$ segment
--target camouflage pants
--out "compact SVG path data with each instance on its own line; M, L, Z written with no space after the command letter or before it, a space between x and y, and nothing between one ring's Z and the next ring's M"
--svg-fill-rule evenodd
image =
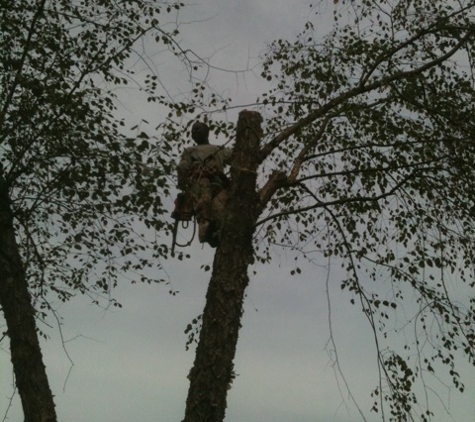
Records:
M216 232L219 228L223 210L227 199L227 191L208 178L201 178L198 180L194 180L190 185L187 191L190 200L198 223L199 231L199 240L201 243L208 242L213 246L213 242L209 238L214 235L218 235L218 233L210 233L210 231Z

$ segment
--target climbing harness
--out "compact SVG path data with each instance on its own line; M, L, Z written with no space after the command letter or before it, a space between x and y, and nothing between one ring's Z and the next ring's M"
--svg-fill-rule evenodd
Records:
M176 246L181 247L185 247L190 246L195 236L197 223L194 213L193 206L188 196L183 191L177 195L174 209L171 216L175 221L172 234L172 242L171 255L174 256ZM207 165L206 161L204 162L195 164L188 170L187 177L189 183L200 183L201 179L209 179L212 195L211 200L221 191L229 186L229 180L224 173L218 171L211 166ZM193 221L193 235L189 242L185 244L178 244L176 240L178 231L178 227L181 221L183 229L187 229L191 221ZM205 241L213 247L217 247L217 243L209 239ZM214 225L214 222L209 223ZM200 237L200 242L203 242Z
M190 169L187 175L188 180L196 182L202 179L208 179L213 189L213 197L217 195L220 191L229 187L230 182L227 176L223 173L209 166L205 163L198 164L194 164Z
M207 179L211 181L215 179L219 172L213 168L203 163L201 164L194 164L189 170L187 176L188 181L192 181L196 182L202 179Z

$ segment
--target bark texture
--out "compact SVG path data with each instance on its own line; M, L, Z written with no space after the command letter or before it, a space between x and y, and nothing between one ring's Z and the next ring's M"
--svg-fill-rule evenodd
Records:
M259 199L256 189L256 175L258 164L259 141L262 136L262 118L258 112L244 111L239 114L236 140L231 165L231 184L229 188L229 196L224 210L220 243L215 255L212 275L208 289L201 331L194 364L189 376L190 382L184 422L222 422L225 416L227 392L231 377L243 306L244 293L249 281L248 274L248 267L253 261L252 239L259 210Z
M56 416L52 394L46 374L36 328L35 314L28 288L23 265L16 241L11 207L8 188L0 173L0 302L6 322L8 335L10 339L10 348L16 383L23 407L25 422L56 422Z

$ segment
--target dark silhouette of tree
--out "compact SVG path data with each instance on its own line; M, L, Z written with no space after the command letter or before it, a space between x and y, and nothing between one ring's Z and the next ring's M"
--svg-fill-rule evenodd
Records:
M374 334L380 382L370 393L375 400L371 410L380 414L383 421L431 420L432 410L423 395L431 393L430 376L447 378L458 391L465 391L462 377L457 368L458 357L474 362L475 322L473 288L475 245L475 197L472 185L475 175L475 100L473 61L475 33L475 3L439 0L371 1L337 1L334 30L322 39L316 37L311 21L295 41L277 40L270 46L261 75L276 87L258 100L257 111L242 111L237 124L229 194L221 229L221 241L215 255L194 365L190 373L190 386L185 416L185 422L221 422L225 415L228 386L231 380L245 289L249 281L248 268L253 261L269 262L276 247L283 246L299 251L302 258L325 261L330 256L340 259L348 276L338 282L354 296L350 301L366 315ZM393 341L392 327L403 318L396 326L403 335L403 348ZM412 336L407 335L406 326L411 326Z
M167 230L167 223L160 220L163 213L159 192L167 194L166 168L144 171L143 159L154 147L144 134L126 138L120 131L126 122L115 117L115 88L132 83L140 88L152 102L169 102L168 98L159 95L160 79L152 72L137 72L132 64L138 60L146 64L147 58L139 42L146 36L166 46L173 55L183 54L173 40L175 30L168 32L163 29L169 14L181 8L181 3L140 1L128 2L49 0L26 0L21 2L1 1L0 21L2 44L0 56L0 303L6 322L16 383L27 422L50 422L56 420L52 393L49 387L38 339L42 333L34 321L54 311L50 304L53 299L65 301L78 294L88 295L96 302L108 299L120 273L136 280L154 282L142 272L147 268L159 269L159 258L166 246L137 233L139 223L151 230ZM185 67L192 65L181 55Z

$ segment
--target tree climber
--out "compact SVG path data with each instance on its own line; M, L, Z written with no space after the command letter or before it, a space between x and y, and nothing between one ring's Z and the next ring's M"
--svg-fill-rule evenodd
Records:
M197 219L199 239L201 243L208 242L213 248L219 244L219 224L222 211L227 198L226 189L230 182L224 173L224 166L230 162L232 151L231 149L209 144L209 128L205 123L195 122L192 127L191 132L192 139L196 142L196 146L186 148L182 155L181 160L177 168L178 182L177 187L185 193L186 200L190 202L193 212Z

